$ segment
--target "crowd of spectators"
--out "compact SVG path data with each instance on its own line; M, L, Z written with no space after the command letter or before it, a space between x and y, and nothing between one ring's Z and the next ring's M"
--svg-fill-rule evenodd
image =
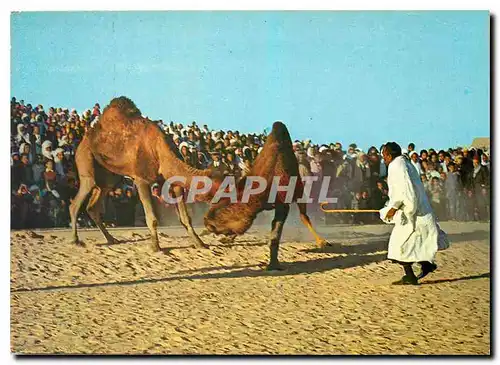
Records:
M80 114L74 109L51 107L46 111L42 105L34 106L12 97L11 104L11 228L26 228L69 227L69 206L78 191L78 177L74 160L75 150L86 131L98 122L101 111L99 103ZM423 149L417 152L414 144L410 143L405 153L419 172L438 220L477 221L490 220L490 157L488 152L478 149L457 147L445 150ZM318 145L309 140L301 141L296 140L293 144L301 176L318 176L320 182L326 175L331 178L328 196L337 198L336 209L381 209L388 199L386 179L387 171L380 154L380 148L370 147L365 154L354 142L345 149L340 142ZM178 123L157 121L166 134L170 134L184 161L193 167L213 169L240 178L248 173L265 140L265 133L244 134L236 130L210 130L207 125L199 126L195 122L185 125ZM125 177L106 198L103 220L109 226L145 226L143 209L132 181ZM322 214L317 203L313 202L309 209L314 218L328 224L339 222L354 224L374 223L379 220L377 214L327 215ZM161 223L166 223L173 219L177 221L175 210L162 200L159 186L155 184L152 188L153 201ZM78 220L80 226L94 226L83 209ZM320 185L315 184L312 191L312 198L317 202ZM189 208L196 211L198 207L194 204Z

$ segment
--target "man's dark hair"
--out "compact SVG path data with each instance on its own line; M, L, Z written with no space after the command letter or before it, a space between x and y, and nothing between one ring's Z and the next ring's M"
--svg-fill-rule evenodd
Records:
M384 148L388 154L389 154L394 158L395 158L402 155L401 147L395 142L387 142L384 146Z
M428 154L428 151L424 149L423 148L420 152L420 156L421 155L424 153Z
M415 148L415 144L413 143L409 143L408 148L412 148L414 151Z

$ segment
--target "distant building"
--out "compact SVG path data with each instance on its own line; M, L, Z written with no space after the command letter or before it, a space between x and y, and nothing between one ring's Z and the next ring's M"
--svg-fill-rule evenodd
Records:
M490 147L490 138L488 137L477 137L479 138L474 138L474 140L472 142L471 147L485 149L489 149Z

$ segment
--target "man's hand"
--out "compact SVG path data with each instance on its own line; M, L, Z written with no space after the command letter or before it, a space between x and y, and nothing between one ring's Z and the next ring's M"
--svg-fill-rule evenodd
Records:
M385 218L387 220L391 220L395 214L397 210L396 208L391 208L388 212Z

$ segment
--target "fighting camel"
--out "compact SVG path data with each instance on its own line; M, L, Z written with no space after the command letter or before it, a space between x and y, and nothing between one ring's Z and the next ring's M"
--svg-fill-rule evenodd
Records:
M77 218L81 205L89 194L91 195L86 208L91 218L102 232L109 244L117 242L102 224L101 216L104 200L110 190L114 188L123 175L132 178L136 187L145 212L146 222L151 234L152 251L160 251L157 230L158 222L152 207L151 184L161 179L167 179L173 176L182 176L186 178L185 183L172 184L171 191L172 197L180 197L176 205L176 210L181 223L187 230L196 247L206 247L193 228L183 197L188 186L194 176L212 176L211 170L200 170L191 167L179 159L175 146L157 124L141 116L141 112L131 100L125 97L120 97L112 100L104 110L98 122L87 131L76 151L75 157L80 183L79 190L70 207L70 212L74 243L81 244L77 232Z
M279 186L288 185L293 178L296 182L291 201L297 203L302 223L307 227L314 236L318 247L322 248L328 243L316 233L306 212L306 203L300 202L304 192L304 186L300 178L297 159L293 151L291 138L285 125L280 122L275 122L271 132L268 136L262 150L257 157L248 176L258 176L264 178L267 187L262 192L250 196L247 203L241 201L246 179L240 181L237 188L238 198L237 202L232 202L228 199L223 199L218 203L212 205L205 217L204 223L208 230L216 234L221 234L231 237L244 234L251 226L258 213L267 210L275 210L275 215L271 225L269 270L280 269L278 257L279 245L284 225L290 209L290 202L286 198L286 192L278 192L273 202L268 202L273 180L279 176Z

